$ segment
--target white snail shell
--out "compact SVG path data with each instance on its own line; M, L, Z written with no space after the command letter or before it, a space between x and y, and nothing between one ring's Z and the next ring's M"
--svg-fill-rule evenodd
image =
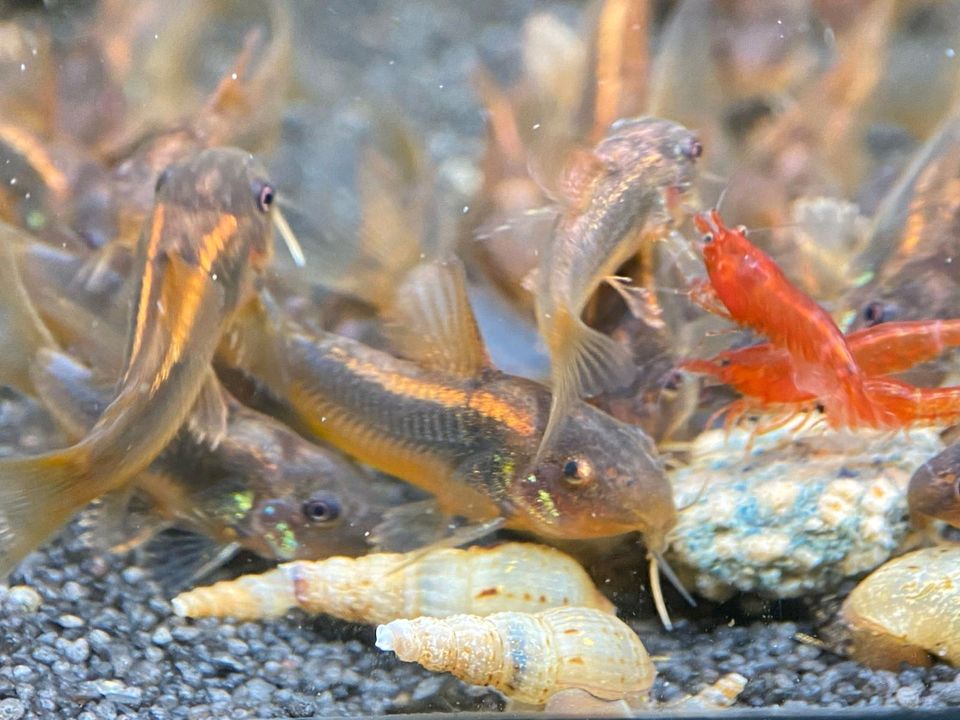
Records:
M574 559L554 549L530 543L506 543L491 548L443 549L411 554L373 554L358 558L335 557L324 560L291 562L259 575L250 575L182 593L172 601L175 613L185 617L232 617L245 620L279 616L294 606L311 613L326 613L353 622L382 623L399 618L461 614L487 615L507 610L534 612L552 607L569 606L593 607L608 613L616 612L612 604L598 591L583 568Z
M422 617L410 620L396 620L377 628L377 646L383 650L393 650L401 660L416 662L433 671L448 672L469 683L493 687L511 699L541 706L554 694L564 690L581 689L602 700L625 700L631 705L639 704L646 695L655 678L655 669L639 638L628 626L614 616L596 609L567 607L547 610L536 614L505 612L484 617L461 615L444 618Z
M901 662L928 666L934 656L955 665L960 664L960 546L938 546L915 551L890 561L875 571L860 583L842 605L841 616L851 632L852 645L851 654L857 660L875 668L898 670Z

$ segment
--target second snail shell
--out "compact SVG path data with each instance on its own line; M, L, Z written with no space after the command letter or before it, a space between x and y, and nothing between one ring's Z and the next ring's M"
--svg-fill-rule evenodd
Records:
M535 614L504 612L484 617L461 615L444 618L421 618L394 621L377 628L377 647L394 651L401 660L417 662L429 670L447 672L469 683L493 687L511 699L541 706L553 695L563 690L581 689L602 700L625 700L631 705L640 704L645 698L657 672L639 638L627 625L612 615L590 608L555 608Z

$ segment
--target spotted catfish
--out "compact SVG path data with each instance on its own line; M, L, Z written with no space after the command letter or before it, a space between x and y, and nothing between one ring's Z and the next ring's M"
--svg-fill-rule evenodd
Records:
M228 415L218 388L211 381L210 363L221 335L238 308L254 295L254 283L272 256L271 213L275 192L260 164L248 153L235 149L211 149L167 169L158 180L153 210L140 238L136 263L138 277L125 364L116 395L87 434L72 447L42 455L0 460L0 575L6 575L25 555L43 542L81 507L105 493L120 488L148 466L176 434L195 406L214 441L223 435Z

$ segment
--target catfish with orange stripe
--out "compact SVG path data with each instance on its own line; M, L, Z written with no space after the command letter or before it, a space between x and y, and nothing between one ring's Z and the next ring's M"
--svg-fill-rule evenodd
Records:
M541 384L497 371L489 365L467 297L462 265L455 258L427 263L413 270L396 294L393 341L401 358L334 334L316 335L290 321L263 332L263 325L245 322L239 336L230 334L219 359L261 380L273 394L284 401L301 428L327 440L367 464L408 481L434 494L444 512L480 522L502 518L505 526L547 538L594 538L640 531L654 550L662 550L666 534L677 520L669 483L651 441L638 427L626 425L584 402L576 401L560 426L555 441L539 460L535 457L550 409L550 391ZM243 347L260 349L272 341L278 343L285 363L281 373L267 363L257 363L258 352L243 353Z
M226 424L226 409L218 404L210 363L219 340L238 307L253 296L254 281L271 257L271 207L275 194L261 166L250 154L237 149L210 149L165 170L157 184L154 208L140 238L135 268L140 268L129 335L127 358L116 395L84 438L71 447L39 456L0 460L0 575L6 575L24 556L46 540L80 508L106 492L122 487L147 467L176 434L195 406L202 408L213 439L218 437L217 426Z

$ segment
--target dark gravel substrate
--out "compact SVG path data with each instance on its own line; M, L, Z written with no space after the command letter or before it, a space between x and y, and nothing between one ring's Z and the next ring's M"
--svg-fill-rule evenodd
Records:
M169 602L144 570L119 558L92 556L71 529L51 549L34 555L0 594L0 718L7 720L24 717L131 718L263 718L501 709L502 703L494 693L467 687L447 676L434 675L373 649L373 629L292 613L278 621L236 624L208 620L193 622L172 616ZM659 670L653 696L661 704L696 690L727 672L740 672L750 680L739 704L745 707L779 706L796 714L807 708L926 709L960 706L960 684L956 670L944 665L895 673L872 671L795 639L797 631L812 631L805 623L760 621L746 626L715 625L715 621L684 622L672 635L659 631L651 621L636 625Z
M292 613L279 621L235 625L213 621L189 622L173 616L162 590L132 560L91 555L72 528L45 550L31 557L0 590L0 720L34 717L69 718L271 718L503 709L498 695L398 662L373 648L372 629ZM582 9L578 3L477 2L341 2L317 3L299 28L313 49L322 48L332 72L300 79L321 84L315 93L326 98L321 119L310 103L290 108L286 130L289 142L274 161L283 182L308 196L337 169L332 165L316 175L297 153L309 146L310 156L333 163L340 136L356 130L355 97L387 97L416 123L429 127L428 147L436 158L477 156L482 120L466 78L478 57L507 79L516 68L516 39L524 16L532 10L556 6L564 17L575 19ZM637 626L660 672L653 692L656 702L669 702L733 671L750 679L739 705L747 709L780 705L779 718L827 708L819 717L833 717L839 707L851 719L856 705L869 717L888 717L897 710L941 709L943 718L955 716L946 708L960 706L958 671L947 666L876 673L795 638L815 630L803 612L794 612L795 621L767 620L729 626L723 607L711 618L684 622L669 636L647 621ZM2 444L30 450L31 423L25 418L18 438L0 437ZM770 717L774 710L757 711L749 717ZM343 171L350 173L353 160L346 157Z

